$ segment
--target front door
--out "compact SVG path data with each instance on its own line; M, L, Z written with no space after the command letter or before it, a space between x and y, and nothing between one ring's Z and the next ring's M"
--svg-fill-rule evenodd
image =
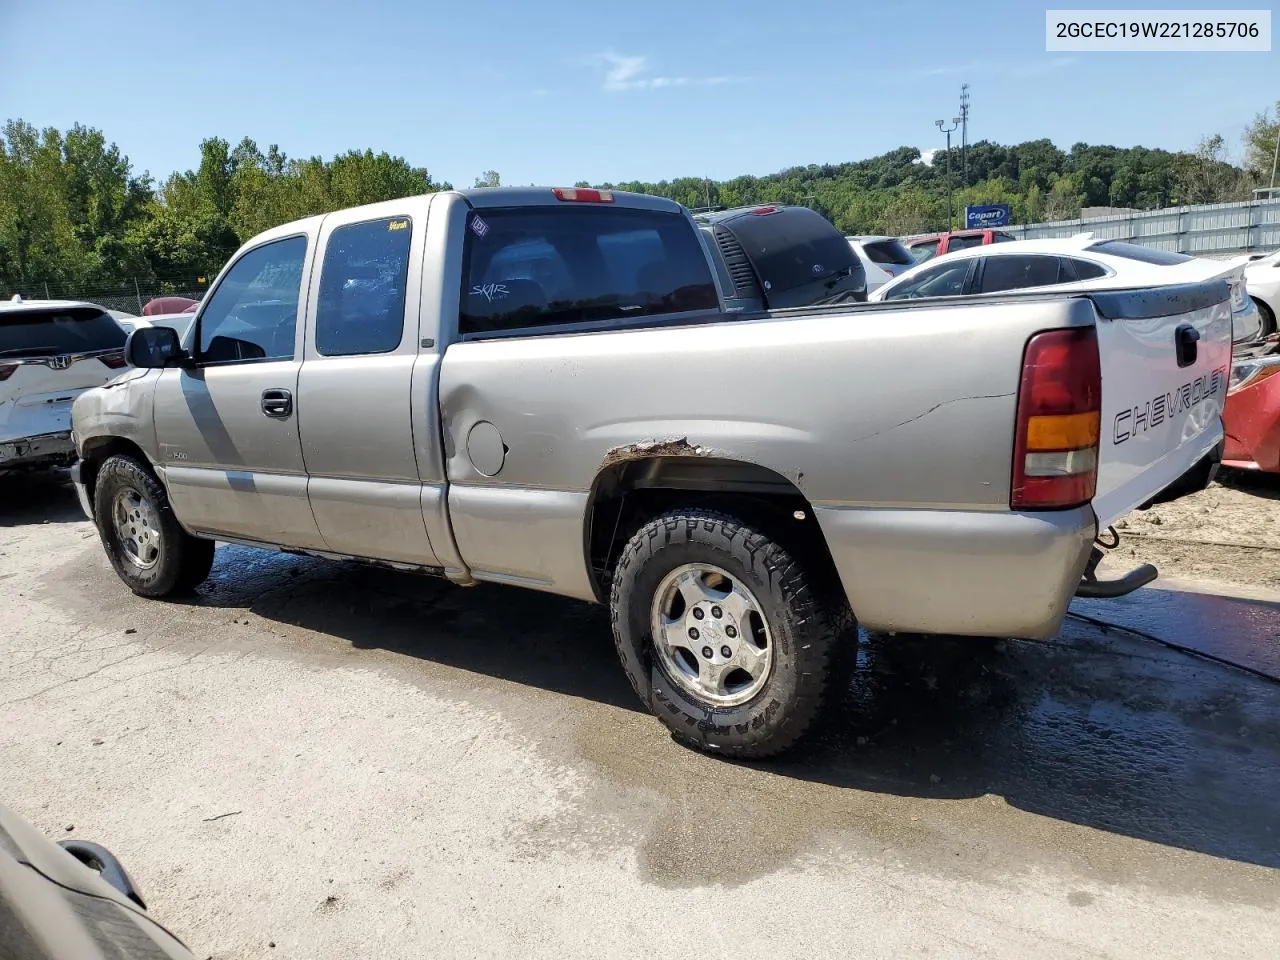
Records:
M154 410L160 466L177 516L190 528L202 533L290 546L324 548L306 496L307 479L301 449L296 398L303 328L300 291L314 237L297 234L263 243L243 253L218 281L199 312L191 340L192 366L164 370L155 393Z

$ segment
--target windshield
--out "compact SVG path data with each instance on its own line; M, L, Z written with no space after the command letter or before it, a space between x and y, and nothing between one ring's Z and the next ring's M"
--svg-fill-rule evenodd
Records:
M0 310L0 357L34 357L98 352L122 349L127 335L125 330L104 311L94 307L68 307L64 308Z

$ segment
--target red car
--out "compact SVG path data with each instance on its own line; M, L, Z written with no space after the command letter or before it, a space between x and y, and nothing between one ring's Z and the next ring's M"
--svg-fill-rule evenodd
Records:
M1224 411L1226 438L1223 466L1274 473L1280 473L1280 352L1266 356L1234 360Z
M991 229L975 229L918 236L902 241L917 264L949 252L970 247L1016 240L1014 236L1001 230Z

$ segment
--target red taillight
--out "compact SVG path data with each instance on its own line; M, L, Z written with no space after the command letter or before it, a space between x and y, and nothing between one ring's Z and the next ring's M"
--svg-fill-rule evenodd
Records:
M18 368L18 364L0 364L0 382L7 381Z
M552 192L561 201L577 202L610 203L614 202L612 191L583 188L554 188Z
M770 206L766 206L757 208L751 211L751 215L767 215L776 213L777 211L776 207Z
M1092 500L1096 487L1101 398L1101 375L1096 331L1092 327L1044 332L1031 337L1025 349L1016 418L1016 433L1011 494L1011 508L1029 510L1075 507Z
M126 362L123 352L119 353L114 353L103 355L98 358L106 367L113 369L119 369L126 366Z

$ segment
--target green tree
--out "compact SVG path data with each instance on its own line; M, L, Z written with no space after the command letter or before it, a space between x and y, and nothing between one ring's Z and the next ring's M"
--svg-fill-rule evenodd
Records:
M1280 142L1280 101L1276 102L1273 110L1260 112L1247 127L1244 134L1245 156L1245 168L1252 179L1261 186L1270 186L1275 177L1275 185L1280 186L1280 173L1277 169L1277 146Z

